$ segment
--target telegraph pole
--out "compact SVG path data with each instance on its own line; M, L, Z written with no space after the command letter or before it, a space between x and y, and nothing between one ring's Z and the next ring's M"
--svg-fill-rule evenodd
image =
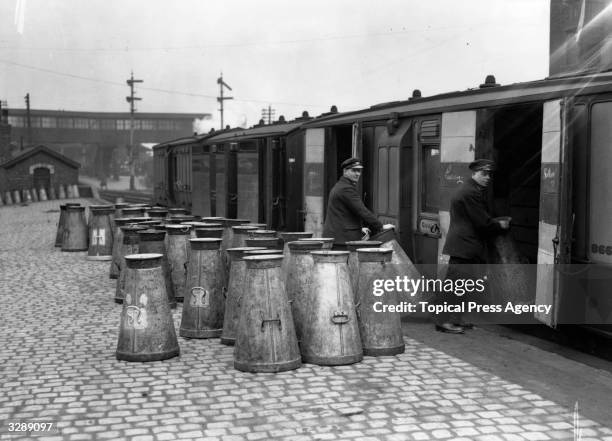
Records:
M31 120L30 105L30 97L29 93L27 93L24 98L25 99L26 107L27 130L27 144L30 145L32 144Z
M126 97L126 101L130 104L130 137L128 149L128 160L130 172L129 190L135 190L135 151L133 143L134 131L134 114L136 110L134 102L142 99L134 95L134 83L143 83L143 80L134 79L132 71L130 79L126 81L130 89L130 96Z
M224 87L231 91L233 89L223 81L222 72L221 75L217 80L218 85L219 83L220 91L220 95L221 96L217 97L217 100L220 104L220 108L221 130L225 129L224 128L223 111L224 113L224 100L230 100L234 98L232 97L224 97L223 93L224 91Z
M271 124L275 115L275 109L272 109L270 105L266 108L262 109L262 118L265 123L266 119L268 124Z

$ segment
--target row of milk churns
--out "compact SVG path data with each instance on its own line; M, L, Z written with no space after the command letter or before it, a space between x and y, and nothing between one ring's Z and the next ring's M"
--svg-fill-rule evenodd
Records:
M58 199L75 198L79 198L80 196L78 185L74 184L72 185L59 185L57 192L52 185L48 190L42 186L38 189L33 188L29 189L8 191L4 192L4 199L0 193L0 206L43 201Z
M119 265L119 279L116 300L123 303L119 339L116 355L119 360L138 361L162 360L176 356L180 353L170 310L178 301L183 301L179 335L185 338L220 338L221 344L234 345L234 368L250 372L277 372L299 368L302 362L324 365L339 365L359 362L366 355L393 355L405 351L398 313L375 312L371 304L379 300L371 294L374 279L394 278L399 268L415 270L393 237L384 244L378 241L360 241L347 244L349 251L331 251L333 239L312 238L312 233L280 233L282 243L274 231L260 229L264 226L234 219L203 218L201 222L164 225L165 240L155 224L151 230L141 225L123 226L123 244L129 243L132 247L123 251L123 263ZM394 293L387 293L385 303L398 303ZM400 266L394 265L396 246L403 261ZM154 236L159 245L156 249L147 246Z

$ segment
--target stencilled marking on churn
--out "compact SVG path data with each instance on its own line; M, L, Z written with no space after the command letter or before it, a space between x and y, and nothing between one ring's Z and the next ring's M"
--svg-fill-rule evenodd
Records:
M190 290L192 295L190 301L190 306L201 308L208 308L210 304L210 300L209 292L202 287L194 287Z
M147 297L144 293L140 295L139 302L138 300L139 306L132 305L132 296L128 293L126 296L125 300L128 306L126 308L126 322L125 326L128 328L139 329L146 329L148 325L147 318L147 312L145 308L148 301Z
M105 246L105 229L103 228L95 228L93 229L92 230L92 236L91 240L92 244L100 246Z

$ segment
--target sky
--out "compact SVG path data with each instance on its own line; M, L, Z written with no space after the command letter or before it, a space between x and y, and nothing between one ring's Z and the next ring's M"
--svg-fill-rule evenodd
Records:
M479 86L487 74L495 74L498 83L505 84L544 78L548 74L549 0L311 0L305 1L245 0L0 0L0 98L13 108L25 108L24 95L30 93L32 109L95 111L129 111L127 78L132 74L144 83L136 85L137 111L212 114L213 119L201 125L200 131L219 126L217 78L221 75L232 90L223 92L234 99L225 101L225 124L247 126L256 124L267 106L290 121L306 110L313 116L326 112L335 104L341 112L365 108L378 103L407 99L416 88L425 96Z

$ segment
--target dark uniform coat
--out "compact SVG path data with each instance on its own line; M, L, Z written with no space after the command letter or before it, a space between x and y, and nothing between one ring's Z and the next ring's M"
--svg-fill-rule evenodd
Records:
M357 191L356 187L356 183L352 183L348 178L342 176L332 189L329 195L326 217L323 232L323 237L333 237L336 244L342 245L348 241L360 240L362 236L361 229L364 224L370 227L374 233L382 229L382 224L372 212L366 208Z
M471 177L455 193L451 198L450 217L450 225L443 250L444 254L463 259L486 262L486 242L488 238L502 231L498 223L492 219L488 212L485 200L485 188L477 184Z

